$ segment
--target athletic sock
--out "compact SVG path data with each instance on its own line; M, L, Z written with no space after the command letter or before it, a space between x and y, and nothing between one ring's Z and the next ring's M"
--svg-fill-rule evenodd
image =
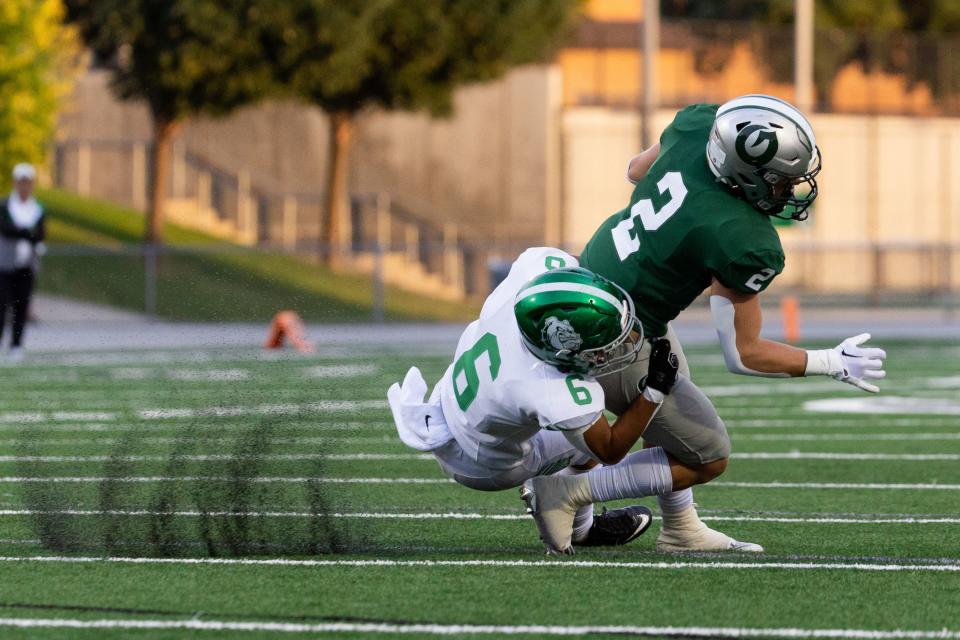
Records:
M578 509L574 517L572 541L576 543L585 539L593 525L594 515L594 506L592 503L583 506ZM586 472L586 470L577 470L567 466L566 468L557 473L557 475L578 475Z
M618 499L633 498L669 493L672 489L672 476L668 458L664 450L660 446L641 450L633 453L617 464L592 470L587 475L592 499L596 502L604 502Z
M682 512L693 504L693 493L691 488L681 490L657 496L660 509L662 514L669 514Z

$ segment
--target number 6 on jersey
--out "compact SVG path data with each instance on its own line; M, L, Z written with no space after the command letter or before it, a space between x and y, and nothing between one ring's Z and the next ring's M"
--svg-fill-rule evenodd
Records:
M641 244L639 236L634 229L636 218L639 217L644 230L650 232L655 231L679 210L687 194L680 172L672 171L666 173L657 184L660 193L669 196L668 200L659 211L655 210L651 199L640 199L630 208L630 217L623 220L610 231L620 260L624 260L639 249Z

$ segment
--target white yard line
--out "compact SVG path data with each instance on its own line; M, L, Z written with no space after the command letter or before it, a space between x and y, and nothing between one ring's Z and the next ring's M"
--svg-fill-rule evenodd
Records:
M914 441L945 441L960 440L960 432L954 433L920 433L903 432L899 433L828 433L821 434L805 433L775 434L734 434L734 441L748 440L753 441L769 441L774 442L787 441L900 441L907 443Z
M280 566L291 567L477 567L536 568L566 567L571 568L645 569L658 570L696 569L751 570L834 570L884 572L960 572L960 564L894 564L828 562L698 561L621 561L559 560L396 560L392 559L340 560L264 558L170 558L136 557L34 556L0 556L0 562L85 563L196 565Z
M174 481L227 482L237 482L238 478L227 476L138 476L116 477L87 476L25 477L12 477L0 476L0 483L91 483L108 482L141 483ZM444 478L420 478L340 477L305 477L265 476L238 480L243 482L266 483L299 483L316 482L336 484L450 484L455 481Z
M179 430L184 429L183 425L160 421L152 421L140 424L113 424L97 423L65 424L9 424L0 423L0 431L11 431L20 433L24 436L32 436L44 432L109 432L113 431L120 432L139 431L154 432L166 429ZM316 432L366 430L382 431L384 435L396 434L394 424L377 421L363 422L353 421L348 422L297 424L294 428ZM189 430L222 429L236 428L237 430L252 429L253 425L233 424L218 421L193 423L189 424Z
M583 625L579 626L544 625L522 625L346 622L300 623L257 621L189 620L25 618L0 618L0 626L24 629L45 628L147 630L194 630L307 634L328 633L385 634L420 634L454 636L473 635L527 635L578 636L590 634L653 636L677 636L695 638L837 638L863 640L960 640L960 632L947 630L888 630L704 627Z
M920 428L957 427L957 420L932 417L919 419L915 418L901 418L891 419L889 415L879 414L872 415L869 420L857 419L828 419L820 420L816 414L794 418L730 419L727 412L720 410L720 414L728 428L738 429L783 428L854 428L901 427ZM771 409L766 409L768 415Z
M717 481L704 486L728 488L769 489L815 489L900 490L939 490L960 491L960 484L914 483L842 483L762 482L739 482ZM90 476L52 476L48 477L0 476L0 483L89 483L112 482L134 483L199 481L204 482L238 482L237 478L226 476L138 476L116 477ZM455 481L444 478L397 478L375 477L306 477L264 476L241 480L245 482L262 483L298 483L315 482L331 484L451 484Z
M753 460L831 460L854 461L960 461L960 454L897 454L842 452L755 452L730 454L732 459ZM266 454L249 456L251 459L281 461L326 460L337 461L435 461L435 457L428 453L369 453L360 452L336 454L310 453ZM131 462L162 462L171 459L170 455L128 455L122 456L100 455L32 456L0 455L0 463L21 462L46 463L64 463L68 462L89 463L110 461ZM236 456L225 454L189 454L175 457L187 461L226 461L235 460Z
M311 518L317 516L354 519L474 521L481 520L530 522L530 516L526 514L511 513L503 514L491 514L464 512L421 512L407 513L385 512L339 512L319 514L308 512L282 511L252 511L248 512L218 511L204 512L187 510L168 512L141 509L127 510L109 510L77 509L54 510L0 509L0 517L21 517L39 515L101 516L151 517L156 516L197 517L226 517ZM869 525L884 524L960 524L960 517L922 517L906 516L859 518L853 517L815 517L757 516L700 516L703 521L728 522L756 522L806 524L865 524Z
M435 461L433 454L423 454L403 453L399 454L383 453L358 453L336 454L310 453L293 453L291 454L266 454L249 456L250 459L280 461L326 460L341 461L409 461L422 460ZM161 462L170 460L174 455L126 455L122 456L98 455L32 456L0 455L0 463L19 462L50 463L81 462L79 463L116 461L121 462ZM237 456L226 454L190 454L174 456L176 460L191 461L227 461L236 460Z

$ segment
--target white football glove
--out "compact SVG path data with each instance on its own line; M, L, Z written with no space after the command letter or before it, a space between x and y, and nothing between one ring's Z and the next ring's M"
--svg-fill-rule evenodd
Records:
M832 349L807 352L807 364L805 375L828 375L840 381L845 382L870 393L879 393L879 387L867 380L878 380L884 378L886 373L883 369L886 354L883 349L872 347L861 347L862 344L870 339L870 333L865 333L848 338Z

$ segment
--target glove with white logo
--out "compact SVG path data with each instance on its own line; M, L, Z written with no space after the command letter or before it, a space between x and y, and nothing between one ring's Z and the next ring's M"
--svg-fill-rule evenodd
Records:
M662 403L666 394L669 394L676 381L679 365L679 361L677 355L671 351L671 344L669 340L660 338L653 341L648 371L648 375L644 379L643 396L652 402Z
M868 380L880 380L887 374L883 369L886 352L882 349L874 347L862 347L861 345L870 339L870 333L864 333L854 337L848 338L832 349L807 351L807 363L805 375L828 375L840 381L850 384L870 393L879 393L879 387Z

